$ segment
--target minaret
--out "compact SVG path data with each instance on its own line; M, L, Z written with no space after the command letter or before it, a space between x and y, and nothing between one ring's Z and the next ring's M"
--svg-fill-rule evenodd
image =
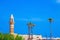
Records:
M14 32L14 19L13 14L11 14L10 19L10 34L12 34L13 36Z

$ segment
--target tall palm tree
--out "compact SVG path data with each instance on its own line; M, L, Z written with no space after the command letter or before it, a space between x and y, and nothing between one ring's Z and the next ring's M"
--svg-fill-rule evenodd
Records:
M52 40L52 24L53 20L54 19L50 18L48 20L50 24L50 40Z
M32 31L32 27L36 25L32 23L30 21L28 24L27 22L28 28L28 33L29 37L28 40L32 40L33 36Z

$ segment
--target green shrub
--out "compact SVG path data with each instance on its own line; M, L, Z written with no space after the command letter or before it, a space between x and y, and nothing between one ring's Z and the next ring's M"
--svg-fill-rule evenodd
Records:
M25 39L21 36L19 36L17 35L15 39L14 36L10 34L4 34L0 33L0 40L23 40Z
M17 35L15 39L16 40L23 40L23 38L24 37L20 36Z

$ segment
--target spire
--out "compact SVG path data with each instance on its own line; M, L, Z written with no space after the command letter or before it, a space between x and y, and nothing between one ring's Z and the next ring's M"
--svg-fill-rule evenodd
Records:
M10 20L11 18L14 23L14 18L13 14L11 14L10 18Z
M11 18L14 19L13 14L11 14Z
M10 19L10 34L12 34L13 36L14 32L14 18L13 14L11 14Z

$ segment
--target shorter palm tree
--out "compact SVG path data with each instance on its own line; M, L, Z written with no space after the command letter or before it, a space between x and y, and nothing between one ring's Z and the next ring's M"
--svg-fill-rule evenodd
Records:
M36 25L30 22L28 24L27 22L28 28L28 36L29 34L28 40L32 40L33 36L32 31L32 27Z

